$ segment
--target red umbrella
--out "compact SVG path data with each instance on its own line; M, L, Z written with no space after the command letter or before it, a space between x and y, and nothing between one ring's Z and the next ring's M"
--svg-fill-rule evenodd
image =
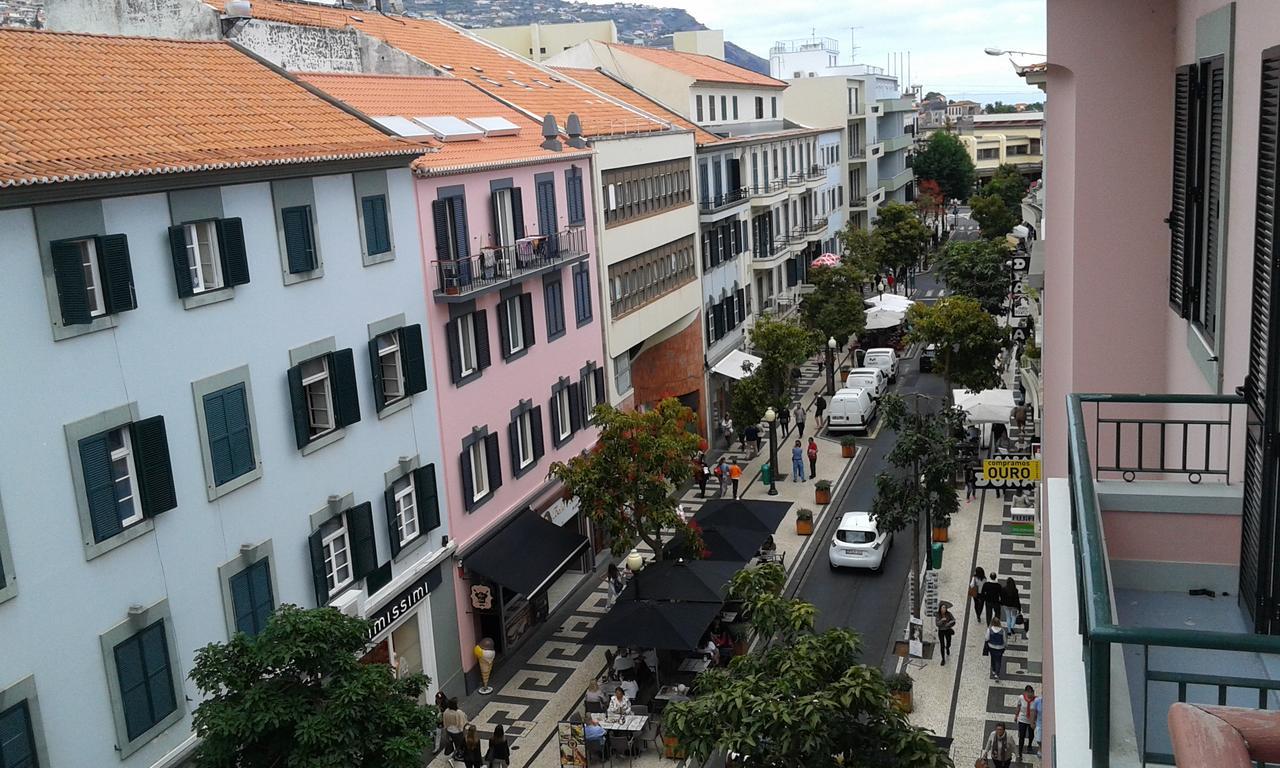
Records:
M841 260L838 255L831 253L825 253L811 261L811 267L835 267L840 265Z

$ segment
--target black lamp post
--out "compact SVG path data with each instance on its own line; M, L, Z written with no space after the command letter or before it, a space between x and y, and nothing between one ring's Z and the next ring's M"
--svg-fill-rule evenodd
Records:
M834 337L829 337L826 347L827 390L828 399L834 397L835 391L835 376L834 372L835 352L837 345Z
M771 405L766 411L764 419L768 425L770 444L770 460L769 465L771 469L770 476L770 484L768 495L774 496L778 494L776 487L776 480L778 472L777 464L776 413Z

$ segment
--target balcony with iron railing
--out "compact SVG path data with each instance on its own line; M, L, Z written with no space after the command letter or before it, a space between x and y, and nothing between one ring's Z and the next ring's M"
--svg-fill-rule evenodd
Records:
M1280 707L1280 637L1255 634L1247 606L1238 600L1242 539L1242 459L1237 455L1246 426L1244 399L1235 395L1152 395L1074 394L1067 401L1068 478L1049 481L1044 515L1049 561L1047 607L1052 618L1053 670L1055 693L1054 737L1058 764L1098 766L1173 765L1168 710L1177 701L1270 709Z
M480 254L461 259L431 261L437 284L432 295L436 301L449 303L470 300L484 293L501 289L517 281L536 276L588 255L587 233L584 227L574 227L547 235L538 235L522 238L512 245L482 247Z
M789 238L785 235L775 237L770 240L759 241L754 244L752 252L753 260L753 266L763 269L775 266L781 258L789 255Z
M812 165L805 173L807 180L821 180L826 178L826 170L824 167L817 165Z
M804 172L798 172L788 176L786 182L788 186L799 186L805 184L806 176Z
M768 182L750 187L751 203L753 207L769 207L778 202L786 193L787 185L784 179L778 178Z
M848 158L849 162L858 163L864 163L868 159L866 146L862 146L851 150Z
M750 191L748 187L744 187L713 195L709 199L699 200L699 214L717 214L736 205L746 202L750 196Z
M802 234L809 240L820 239L827 229L828 222L826 218L815 218L803 224L801 228Z

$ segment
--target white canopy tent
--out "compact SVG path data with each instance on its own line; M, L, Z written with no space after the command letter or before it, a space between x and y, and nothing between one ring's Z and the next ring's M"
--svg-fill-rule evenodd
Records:
M866 310L866 330L873 330L884 329L894 327L902 323L905 318L905 312L893 310L880 307L874 307Z
M1004 389L992 389L974 393L961 389L954 389L953 400L956 406L965 411L967 421L972 424L983 424L990 423L1009 424L1015 404L1012 390Z
M915 302L907 297L892 293L874 295L866 299L865 302L870 308L880 308L898 312L906 312Z
M739 350L733 350L711 368L712 372L720 374L735 380L741 380L762 363L761 358L746 353Z

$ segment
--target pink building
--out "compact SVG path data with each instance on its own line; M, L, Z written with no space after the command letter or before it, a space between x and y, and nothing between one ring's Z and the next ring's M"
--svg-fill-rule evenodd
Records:
M304 75L304 79L409 139L434 138L438 148L415 163L428 309L439 394L444 483L457 566L454 571L460 653L464 668L476 673L475 646L484 638L493 639L499 663L591 572L595 554L587 521L557 483L547 479L549 466L587 450L596 440L589 412L604 401L603 340L591 244L595 242L591 196L584 192L594 154L578 137L544 139L540 123L458 79L359 75Z
M1045 600L1043 624L1047 765L1100 766L1173 763L1167 711L1175 700L1275 708L1280 676L1280 515L1278 360L1275 243L1275 207L1280 100L1280 8L1267 0L1133 0L1048 0L1048 65L1022 68L1024 74L1047 89L1043 378L1045 483L1042 503Z

